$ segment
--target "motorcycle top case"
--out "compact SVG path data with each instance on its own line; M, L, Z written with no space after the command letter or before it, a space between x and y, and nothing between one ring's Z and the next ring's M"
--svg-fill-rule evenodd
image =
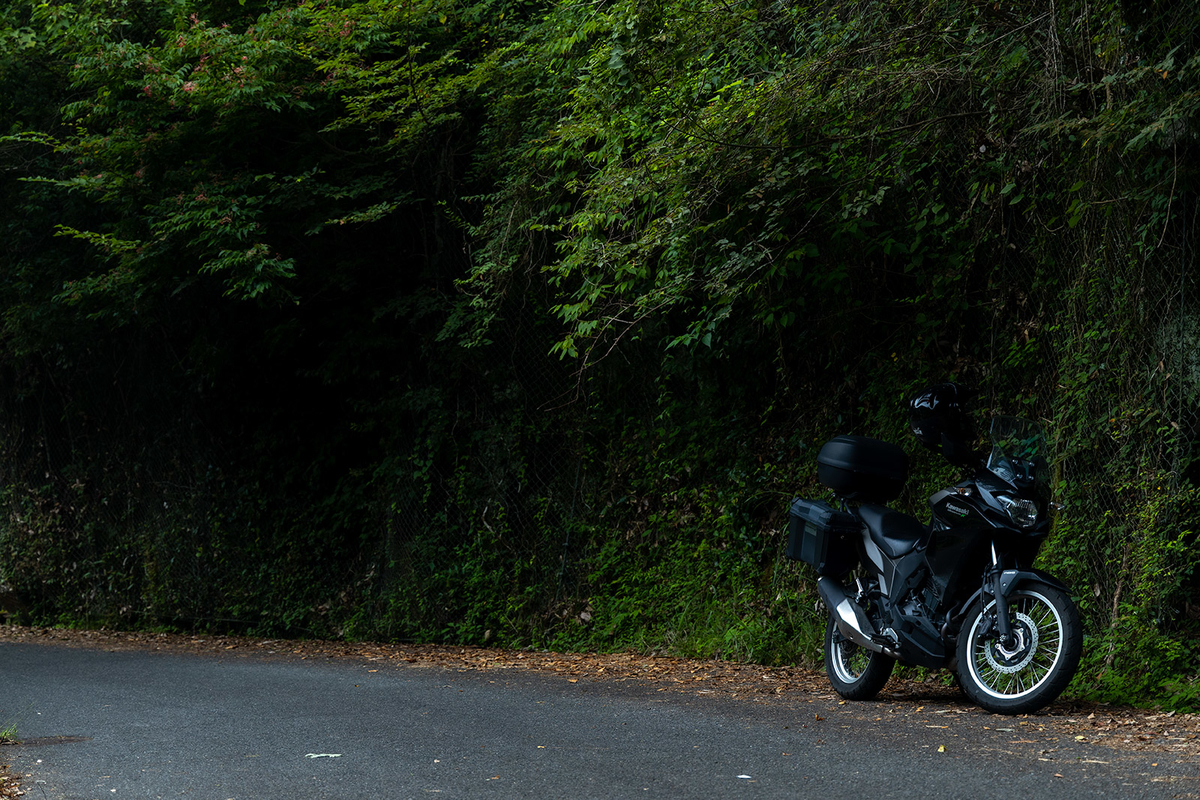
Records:
M821 576L837 577L844 574L858 564L858 551L853 538L860 534L861 524L852 514L834 509L822 501L797 498L792 501L789 517L789 536L787 554L789 558L811 564Z
M898 497L907 481L908 457L900 447L890 443L862 436L844 435L828 441L822 448L817 457L819 482L840 496L850 500L878 503L885 503Z

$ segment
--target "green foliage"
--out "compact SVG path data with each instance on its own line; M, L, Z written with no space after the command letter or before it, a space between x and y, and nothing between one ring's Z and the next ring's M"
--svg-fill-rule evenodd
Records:
M1061 2L1048 12L964 2L779 4L619 0L601 6L522 0L282 3L212 0L8 4L0 13L0 223L0 429L4 485L0 572L37 620L546 646L667 649L680 654L815 663L821 627L810 575L781 556L787 501L817 492L812 459L826 437L851 431L904 442L903 400L926 382L957 377L981 386L983 410L1042 417L1052 430L1061 514L1042 562L1075 585L1089 637L1077 692L1195 704L1197 472L1190 459L1200 423L1200 327L1192 269L1196 236L1197 12L1181 6ZM927 492L956 478L952 469L920 454L902 508L923 517Z

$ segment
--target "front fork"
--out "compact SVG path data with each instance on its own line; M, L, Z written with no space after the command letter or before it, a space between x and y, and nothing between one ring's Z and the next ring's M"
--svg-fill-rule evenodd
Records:
M982 590L984 595L991 595L994 602L994 624L1001 646L1008 648L1014 647L1015 642L1007 606L1007 600L1002 589L1001 579L1003 571L993 542L991 546L992 566L984 575Z

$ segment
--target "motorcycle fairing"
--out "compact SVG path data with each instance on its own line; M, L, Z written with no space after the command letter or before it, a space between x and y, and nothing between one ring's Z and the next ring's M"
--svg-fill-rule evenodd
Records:
M908 665L936 668L946 666L948 653L937 626L926 616L915 614L901 614L896 631L901 635L899 650L902 662Z
M981 569L989 559L988 546L991 540L992 529L981 522L974 525L951 528L935 517L932 525L926 557L930 570L930 587L926 599L927 605L935 611L944 612L951 610L946 607L950 599L959 597L962 580L969 580L977 587Z
M961 486L941 490L933 495L929 501L934 517L944 523L945 527L952 528L975 525L985 522L989 527L996 527L997 523L988 518L980 509L976 498L958 493Z

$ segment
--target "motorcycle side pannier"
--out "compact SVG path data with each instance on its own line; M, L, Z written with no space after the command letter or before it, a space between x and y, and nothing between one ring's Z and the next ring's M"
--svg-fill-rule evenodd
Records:
M811 564L821 576L837 577L844 574L858 564L858 551L853 538L859 535L861 524L852 514L834 509L823 501L795 498L792 503L789 515L789 538L787 552L789 558Z
M894 444L862 436L847 435L834 438L823 446L817 458L819 482L840 496L850 500L878 503L885 503L899 496L907 480L908 458L902 449Z

